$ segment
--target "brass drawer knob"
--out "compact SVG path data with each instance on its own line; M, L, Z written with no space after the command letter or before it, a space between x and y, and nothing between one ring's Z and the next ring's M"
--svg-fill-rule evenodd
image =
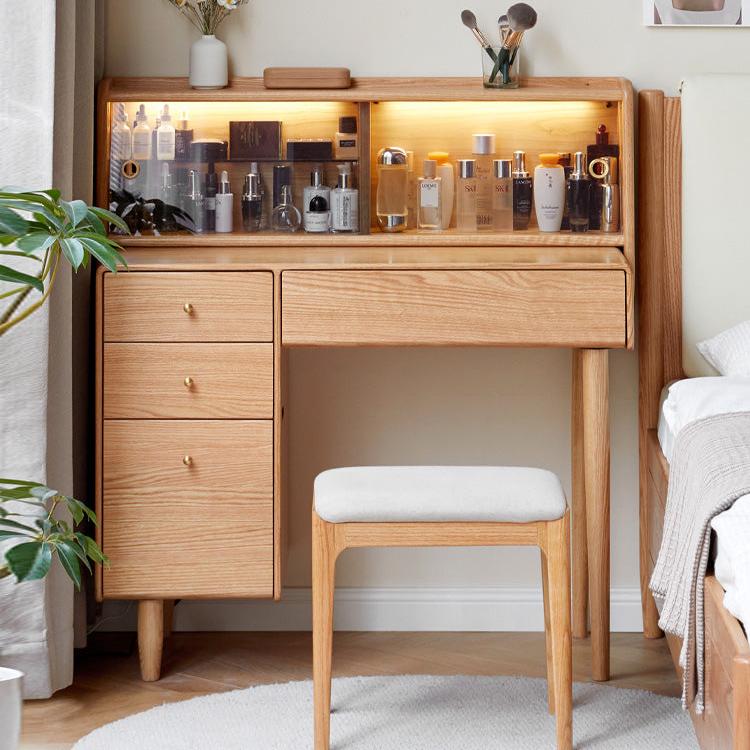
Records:
M184 303L183 308L184 312L189 315L193 314L194 310L193 304L189 303Z
M191 456L189 455L185 455L182 460L182 461L184 465L189 467L193 464L193 460Z
M187 389L191 389L192 388L194 384L194 380L190 377L189 376L184 378L184 385Z

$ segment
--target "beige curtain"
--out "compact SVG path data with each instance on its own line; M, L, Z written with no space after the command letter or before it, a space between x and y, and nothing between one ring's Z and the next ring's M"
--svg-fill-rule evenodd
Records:
M0 184L34 188L58 186L66 197L91 198L95 51L95 0L4 0L0 5L0 156ZM58 281L50 305L0 339L0 475L33 479L85 498L85 479L74 471L74 460L80 456L81 435L74 436L73 424L81 421L74 408L74 371L77 383L81 378L79 356L74 358L87 334L78 312L86 307L87 280L64 275ZM26 697L44 698L71 683L73 670L74 616L74 589L58 565L45 581L17 585L8 579L0 580L0 664L21 669L26 675L24 686Z

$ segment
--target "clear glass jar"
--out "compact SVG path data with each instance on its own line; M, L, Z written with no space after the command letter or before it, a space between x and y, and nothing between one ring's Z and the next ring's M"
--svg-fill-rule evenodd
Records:
M488 49L481 49L484 88L518 88L520 84L520 49L506 50L498 46L493 46L491 55Z
M281 202L273 210L271 218L271 226L274 231L287 232L295 232L299 230L301 223L301 215L299 210L293 205L292 194L292 188L288 185L283 185L281 189Z

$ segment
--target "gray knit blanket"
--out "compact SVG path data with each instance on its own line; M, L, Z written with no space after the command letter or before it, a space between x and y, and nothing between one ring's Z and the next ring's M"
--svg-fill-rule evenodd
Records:
M750 412L714 416L689 424L677 436L670 472L667 503L662 544L650 585L652 592L664 600L659 623L662 629L683 639L679 664L683 667L683 707L687 708L692 700L697 714L704 711L704 582L709 560L712 518L732 506L737 499L750 493Z

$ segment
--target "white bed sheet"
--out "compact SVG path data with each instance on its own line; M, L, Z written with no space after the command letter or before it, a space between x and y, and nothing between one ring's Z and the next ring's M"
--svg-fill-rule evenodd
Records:
M659 443L668 462L672 460L676 438L682 428L693 421L718 414L750 411L750 379L707 377L676 381L665 388L662 393L658 429ZM750 495L746 495L735 502L732 508L716 516L711 523L714 533L714 575L725 591L724 607L745 625L746 632L750 626Z

